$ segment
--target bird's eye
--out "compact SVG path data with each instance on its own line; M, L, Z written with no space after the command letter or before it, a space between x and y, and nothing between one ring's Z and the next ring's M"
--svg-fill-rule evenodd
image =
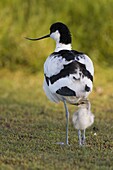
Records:
M50 34L56 31L56 29L54 28L50 28Z
M81 102L81 104L85 104L85 102Z

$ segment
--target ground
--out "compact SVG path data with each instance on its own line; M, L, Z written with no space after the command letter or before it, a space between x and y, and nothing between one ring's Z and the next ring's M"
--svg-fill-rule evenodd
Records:
M65 140L65 118L64 109L62 103L56 104L50 102L46 97L43 91L42 85L43 83L43 74L39 73L32 75L22 71L12 72L5 70L0 70L0 170L36 170L44 170L46 169L51 170L55 170L59 169L64 170L82 170L86 169L103 170L113 170L113 101L113 77L111 74L112 70L103 68L99 69L97 66L95 74L94 87L92 94L90 96L90 100L92 104L92 111L95 116L95 122L91 127L87 129L86 134L86 146L80 147L78 144L77 132L74 128L72 124L72 117L73 113L77 107L69 105L70 114L69 127L69 146L62 146L56 145L56 142L62 141L63 143Z

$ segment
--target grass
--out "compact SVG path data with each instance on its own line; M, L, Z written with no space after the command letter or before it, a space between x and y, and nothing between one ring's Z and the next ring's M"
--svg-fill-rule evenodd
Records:
M5 70L0 70L0 81L1 79L0 88L0 170L15 170L13 169L22 170L44 170L42 169L55 170L59 169L66 170L71 170L78 169L82 170L86 169L103 170L113 170L113 122L112 124L113 117L113 107L112 103L113 99L113 91L112 84L111 69L100 69L99 67L96 67L96 71L97 71L95 79L96 79L93 93L90 96L92 104L92 110L95 115L95 122L91 128L87 129L87 145L84 147L79 147L78 144L77 133L74 129L71 122L72 114L76 108L69 105L70 115L69 140L70 146L59 146L54 143L61 141L65 141L65 119L64 110L61 102L59 105L49 102L44 93L42 88L43 78L42 73L38 73L37 75L30 75L27 73L20 72L20 71L12 73ZM96 127L99 130L95 131L92 127ZM111 83L107 83L108 79ZM104 74L102 74L103 70L104 70ZM96 136L93 134L96 132Z
M112 37L113 31L113 21L112 23L113 14L112 10L113 6L112 0L96 0L94 4L89 0L82 1L66 0L64 6L64 1L55 4L53 1L49 0L33 0L31 4L31 0L18 0L6 1L0 0L0 7L1 13L0 17L1 21L0 30L0 66L3 70L0 70L0 170L54 170L60 169L63 170L82 170L86 169L103 170L113 170L113 86L113 70L112 68L113 62L112 58L113 54L113 41ZM69 138L70 146L60 146L55 144L56 142L65 141L65 118L64 109L62 103L56 104L49 101L46 97L42 89L43 79L42 73L37 73L42 71L43 64L48 53L48 56L54 47L54 44L52 40L41 41L34 44L24 39L25 36L34 37L44 36L49 30L50 25L57 21L65 22L69 27L72 33L74 49L87 53L95 63L95 77L94 88L90 98L92 105L92 111L95 115L95 123L87 131L87 145L84 147L79 147L78 144L77 133L74 129L71 122L72 114L76 108L69 105L70 115ZM12 70L12 72L10 72L5 68ZM18 71L21 67L23 71Z

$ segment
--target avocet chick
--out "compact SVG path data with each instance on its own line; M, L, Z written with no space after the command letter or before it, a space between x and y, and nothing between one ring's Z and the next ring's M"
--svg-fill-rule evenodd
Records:
M93 124L94 120L94 116L92 112L91 111L91 106L90 102L86 99L81 101L78 103L78 106L79 108L73 115L72 121L73 123L76 130L77 128L78 132L79 145L84 145L85 143L85 132L86 128L87 128ZM80 132L83 131L83 133Z

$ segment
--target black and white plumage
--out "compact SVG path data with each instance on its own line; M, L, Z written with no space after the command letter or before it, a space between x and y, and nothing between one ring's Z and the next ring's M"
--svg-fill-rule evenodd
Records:
M53 38L56 42L56 46L55 50L46 60L44 64L44 83L43 87L46 94L49 99L54 102L58 102L63 101L65 106L66 114L66 144L68 144L68 120L69 116L68 109L66 103L67 102L71 104L75 104L80 100L88 97L88 96L92 90L93 86L93 81L94 69L93 64L90 58L85 54L81 52L76 51L71 49L71 35L69 30L67 26L61 22L57 22L57 23L52 24L50 28L50 34L47 35L43 37L34 39L30 38L26 39L33 40L38 40L49 37Z
M80 99L82 98L86 98L92 90L93 74L93 66L91 61L86 54L79 53L73 50L60 50L59 52L55 52L48 57L44 65L44 72L45 76L44 85L44 89L46 94L51 101L58 102L63 99L62 96L66 99L67 102L74 104Z

